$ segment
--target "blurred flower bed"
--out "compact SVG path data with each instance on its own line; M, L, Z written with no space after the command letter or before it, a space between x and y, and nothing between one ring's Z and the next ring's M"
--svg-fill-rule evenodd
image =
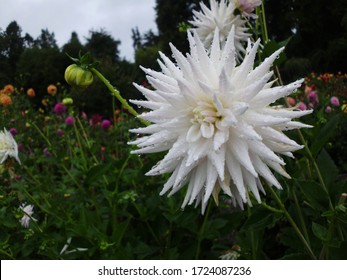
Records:
M0 238L0 253L3 258L97 259L102 258L136 259L149 258L194 258L196 251L195 239L201 232L200 226L205 223L205 229L202 236L201 258L224 258L231 252L241 258L249 258L250 242L248 230L254 227L246 221L258 219L260 228L270 226L278 217L269 220L266 203L254 205L255 215L250 217L246 212L230 212L228 200L221 200L219 208L210 203L214 211L213 218L205 221L199 210L189 206L183 213L179 206L185 195L161 198L158 193L167 178L144 177L144 174L161 155L141 157L130 154L128 127L133 127L136 119L130 118L124 108L114 108L112 116L90 115L79 111L69 93L59 85L47 85L47 91L41 100L37 100L34 88L19 89L9 85L4 86L0 94L1 121L17 141L21 166L12 159L0 166L1 187L0 192L0 218L3 222ZM340 176L345 176L347 168L345 161L347 153L346 106L347 101L346 75L316 75L312 73L305 81L305 85L285 101L294 108L311 107L315 113L305 117L305 123L315 124L314 128L303 132L312 150L315 154L325 145L338 167ZM298 159L286 168L295 170L306 165L304 157L300 158L299 151ZM273 258L278 257L277 249L273 249L268 239L270 249L266 253ZM274 233L271 228L265 234L270 236ZM281 246L290 246L284 239ZM306 166L301 173L306 174ZM231 227L240 231L230 231Z

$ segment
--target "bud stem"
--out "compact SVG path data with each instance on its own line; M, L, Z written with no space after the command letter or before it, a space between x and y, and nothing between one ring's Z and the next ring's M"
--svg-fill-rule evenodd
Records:
M97 70L93 67L92 66L89 70L103 82L108 89L109 89L113 96L115 96L121 103L129 112L130 113L136 117L139 115L135 109L130 105L129 104L126 99L123 98L118 90L114 88L108 80ZM149 122L143 119L139 118L138 118L140 122L147 126L151 125L150 124Z

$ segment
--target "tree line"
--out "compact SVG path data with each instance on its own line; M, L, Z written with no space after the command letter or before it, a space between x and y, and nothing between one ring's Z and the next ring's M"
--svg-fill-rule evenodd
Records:
M124 96L128 98L140 97L132 85L133 81L141 83L145 78L138 66L142 65L149 68L157 69L158 50L170 55L169 42L173 42L177 48L184 53L188 51L188 47L185 33L179 31L179 25L186 22L192 18L192 9L199 9L199 0L178 0L174 1L156 0L155 10L156 14L157 34L150 30L141 35L137 27L133 29L131 34L135 52L134 63L120 58L119 53L120 41L115 39L105 30L91 30L85 44L82 44L76 32L72 32L69 41L59 48L57 44L53 32L43 28L40 35L35 39L29 34L22 34L21 28L16 21L11 22L4 30L0 29L0 85L11 83L23 88L35 87L38 92L43 94L48 84L55 83L65 84L63 77L64 70L72 62L66 54L77 57L79 53L89 52L93 59L100 62L99 69L122 91ZM286 49L287 61L280 66L285 78L292 79L298 76L303 76L312 71L319 72L347 72L347 0L333 0L328 2L321 0L281 0L265 0L266 14L269 30L269 39L277 41L283 41L291 37ZM97 83L94 88L88 90L98 93L92 97L88 94L78 97L84 110L96 111L109 105L108 95L99 93L105 90ZM207 5L209 1L203 0Z

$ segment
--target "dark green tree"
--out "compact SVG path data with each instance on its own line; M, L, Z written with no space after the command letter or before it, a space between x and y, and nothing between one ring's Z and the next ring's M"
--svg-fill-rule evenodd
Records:
M54 48L58 49L58 45L57 45L54 32L51 33L47 30L49 29L43 29L42 28L41 33L38 38L34 41L34 45L42 49L53 48Z
M87 43L85 45L86 50L91 53L92 57L98 60L102 59L103 61L107 60L112 63L119 61L119 49L118 49L120 42L119 40L115 40L112 36L105 31L102 29L98 31L91 30L90 35L87 39Z
M84 47L80 41L76 32L73 32L72 31L70 40L62 47L62 52L67 54L73 57L77 57L80 53L84 53L85 52Z
M7 27L6 30L0 33L0 64L2 71L1 70L0 81L2 83L13 83L14 74L15 74L18 61L20 57L24 50L24 39L21 35L22 30L16 21L12 21Z

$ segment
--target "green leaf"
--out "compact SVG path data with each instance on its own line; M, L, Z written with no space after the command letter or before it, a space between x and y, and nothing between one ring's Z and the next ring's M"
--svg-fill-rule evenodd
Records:
M249 218L246 221L242 229L246 231L251 230L253 231L258 230L264 229L270 226L272 226L281 215L274 213L264 209L257 209L257 210L253 212Z
M328 201L326 192L323 190L321 185L313 181L309 181L297 180L296 183L299 188L302 192L307 202L313 209L317 210L326 211L328 208Z
M330 156L325 149L322 149L322 150L318 156L317 160L318 166L319 168L324 181L328 189L332 187L332 185L336 179L336 178L338 174L338 169L333 161Z
M90 183L98 180L110 170L112 166L111 164L102 164L94 166L88 170L87 175L85 181L85 183L90 184Z
M217 219L214 219L207 221L206 226L204 233L204 238L211 239L213 239L219 236L220 234L220 229L224 227L227 223L227 220L219 218L215 218Z
M321 240L326 241L327 239L328 230L323 226L314 222L312 222L312 229L313 233L317 238Z
M338 125L340 117L339 115L336 115L330 119L323 127L319 127L317 135L314 136L314 140L312 144L310 149L312 153L315 157L318 153L323 147L329 141L331 137L333 137L336 131L336 129Z

